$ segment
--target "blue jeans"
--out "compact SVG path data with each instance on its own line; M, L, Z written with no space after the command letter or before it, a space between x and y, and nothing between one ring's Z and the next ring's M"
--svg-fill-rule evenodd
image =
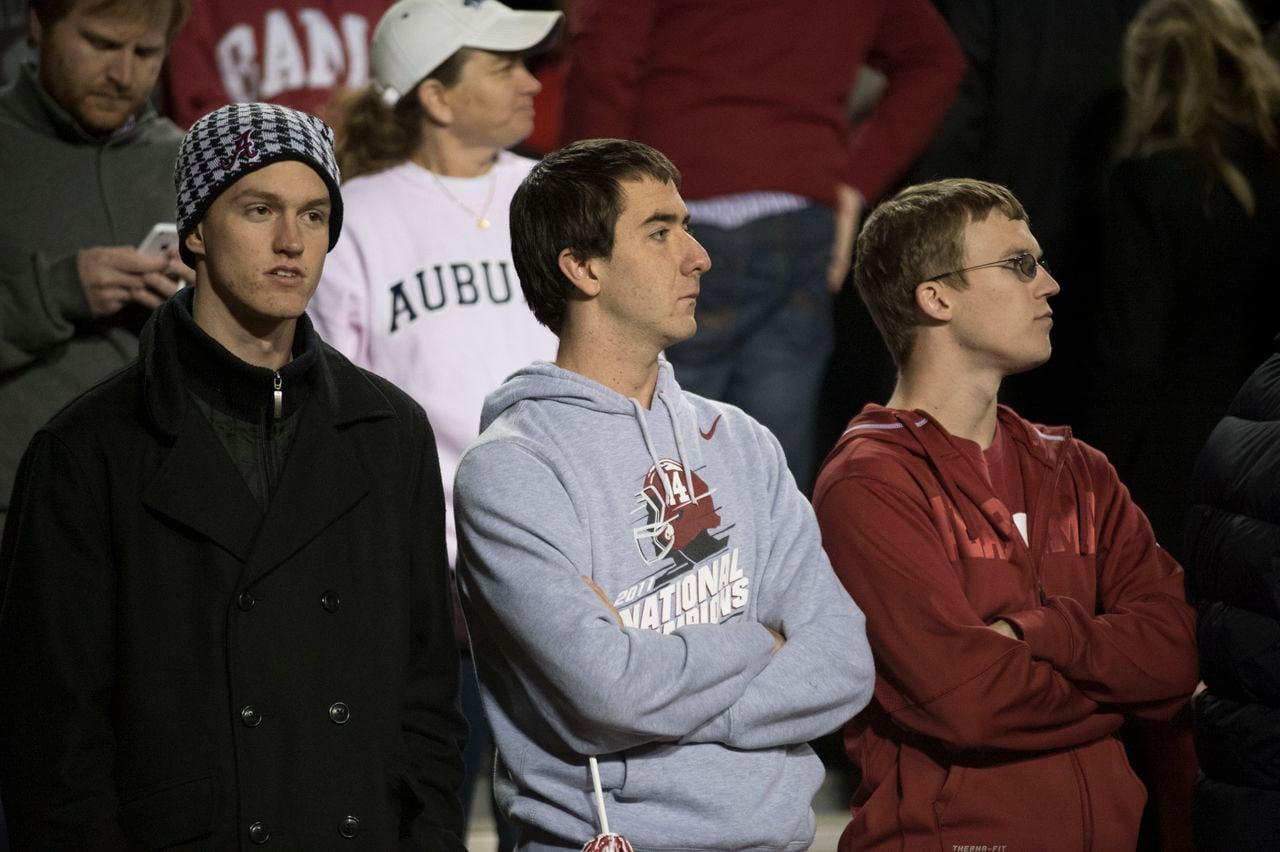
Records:
M703 277L696 315L698 330L694 337L666 351L681 387L699 395L737 405L765 425L779 439L798 486L807 494L814 481L816 462L816 422L820 391L834 343L832 301L825 279L834 237L834 217L832 209L816 204L800 210L759 219L733 229L694 224L693 233L709 253L713 266Z

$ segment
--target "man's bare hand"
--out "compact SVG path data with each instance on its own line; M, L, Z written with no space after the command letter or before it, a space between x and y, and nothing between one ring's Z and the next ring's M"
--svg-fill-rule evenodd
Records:
M583 575L582 578L591 589L596 593L609 609L621 627L624 624L619 612L603 590L589 577Z
M80 251L77 257L77 269L92 315L96 317L112 316L129 302L136 302L150 308L156 307L177 290L177 285L165 273L171 265L169 258L144 255L129 246L87 248Z
M184 286L193 285L195 281L195 272L183 262L176 247L169 249L165 255L166 265L163 273L147 273L143 278L147 290L135 293L135 300L153 310Z
M775 654L782 648L785 643L785 639L781 633L771 628L766 627L766 628L774 638L774 647L771 653Z
M863 211L863 207L860 196L854 188L846 184L841 183L836 186L835 230L832 252L826 275L828 288L831 293L839 293L851 266L855 237Z
M1003 619L997 619L986 626L990 629L1008 638L1020 640L1021 636L1011 623Z

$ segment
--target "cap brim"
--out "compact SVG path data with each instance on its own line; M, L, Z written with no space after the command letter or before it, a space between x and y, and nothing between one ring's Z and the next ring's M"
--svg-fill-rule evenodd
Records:
M513 11L508 15L504 15L479 32L475 33L467 39L464 46L498 52L520 52L532 54L547 51L559 40L564 26L564 15L558 11Z

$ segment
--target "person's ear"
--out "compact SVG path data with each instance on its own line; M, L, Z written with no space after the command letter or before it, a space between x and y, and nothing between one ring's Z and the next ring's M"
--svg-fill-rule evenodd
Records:
M601 287L600 281L596 272L595 259L576 256L573 249L566 248L558 255L558 264L561 271L574 287L583 295L587 297L593 297L599 294Z
M206 249L203 240L203 221L194 227L185 237L184 244L187 249L193 256L197 263L206 255Z
M415 93L421 107L430 120L441 126L446 127L452 123L454 118L453 111L447 89L437 80L428 78L419 85Z
M915 290L915 299L917 307L926 317L941 322L952 320L953 300L953 291L940 281L934 280L920 283Z

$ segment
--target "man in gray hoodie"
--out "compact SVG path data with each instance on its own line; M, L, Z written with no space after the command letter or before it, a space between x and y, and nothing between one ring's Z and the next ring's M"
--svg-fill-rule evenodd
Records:
M677 170L662 154L640 143L593 139L567 147L535 166L512 201L513 256L527 300L538 319L560 337L555 364L539 362L517 373L487 398L482 417L483 434L462 458L454 488L460 539L460 583L485 703L499 751L494 788L501 808L519 829L522 850L577 849L598 831L587 758L597 756L610 826L640 849L807 849L815 835L811 798L823 778L822 764L805 742L837 728L868 702L874 676L861 613L833 576L810 507L795 487L777 440L738 408L682 392L661 352L694 333L699 280L711 261L690 233Z

